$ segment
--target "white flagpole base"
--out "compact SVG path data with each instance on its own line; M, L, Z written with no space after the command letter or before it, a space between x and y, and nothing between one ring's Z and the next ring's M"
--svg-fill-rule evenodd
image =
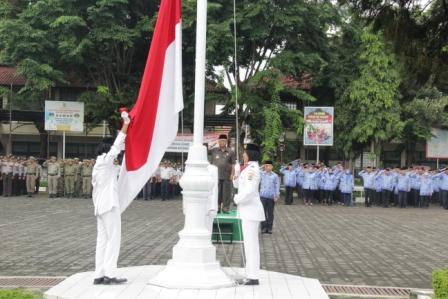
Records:
M167 265L162 271L158 273L156 277L150 280L149 284L171 289L217 289L235 286L235 282L228 277L220 266L218 262L207 264L200 264L196 265L190 264L182 264L170 260Z
M207 151L205 146L196 144L190 147L187 161L185 174L180 181L183 191L183 208L185 216L185 225L183 230L179 234L180 238L178 242L173 248L173 258L169 260L166 267L148 282L151 284L168 288L209 289L213 289L225 287L230 287L234 285L233 280L227 276L216 259L216 249L211 242L211 232L207 229L206 222L209 204L209 198L213 183L212 178L208 170Z

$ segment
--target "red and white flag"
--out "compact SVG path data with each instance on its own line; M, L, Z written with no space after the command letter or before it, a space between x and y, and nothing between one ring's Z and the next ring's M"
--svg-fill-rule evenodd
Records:
M175 139L178 129L178 114L183 108L182 81L182 50L181 27L181 0L162 0L140 89L136 104L130 113L131 123L127 133L125 154L118 181L118 188L121 212L123 212L141 190L156 170L166 150Z

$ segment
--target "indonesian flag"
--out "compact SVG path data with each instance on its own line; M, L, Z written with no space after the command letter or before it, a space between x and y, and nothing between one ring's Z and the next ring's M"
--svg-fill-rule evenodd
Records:
M145 185L157 168L166 150L175 139L178 129L178 114L183 108L182 83L182 56L181 25L181 0L162 0L140 89L136 104L130 113L131 122L127 133L124 159L122 164L118 182L118 188L121 212L123 212Z

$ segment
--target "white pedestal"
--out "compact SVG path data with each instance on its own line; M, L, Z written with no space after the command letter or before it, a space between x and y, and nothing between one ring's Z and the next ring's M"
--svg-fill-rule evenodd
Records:
M128 283L120 285L111 286L99 285L93 285L93 272L78 273L68 278L43 294L45 299L164 299L173 298L180 299L213 299L217 298L228 299L237 299L241 298L250 299L329 299L318 280L312 279L281 273L262 270L260 273L260 286L236 286L211 290L199 289L184 289L180 288L174 289L165 288L149 284L148 281L155 277L163 268L163 266L141 266L137 267L122 268L118 269L118 276L128 278ZM241 274L244 274L244 269L236 268L235 271ZM232 273L231 269L224 268L228 273Z
M207 228L206 219L209 203L209 197L213 182L210 174L208 170L207 149L201 145L197 146L193 145L189 150L188 159L186 162L186 170L184 176L180 179L180 184L183 190L183 206L185 217L185 225L183 230L179 234L180 239L177 244L173 247L173 257L168 262L165 268L157 275L149 281L152 284L163 287L178 289L214 289L231 286L233 285L233 281L225 274L216 258L216 249L211 242L211 232Z

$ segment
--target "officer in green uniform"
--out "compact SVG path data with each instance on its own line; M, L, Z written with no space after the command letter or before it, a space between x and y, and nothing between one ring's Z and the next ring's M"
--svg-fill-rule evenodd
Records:
M60 175L57 182L57 196L60 197L64 197L64 189L65 185L64 181L64 176L65 160L59 160L60 171Z
M73 160L69 159L66 163L64 168L65 188L65 193L68 198L72 198L74 195L75 179L75 175L76 169L74 163L73 165Z
M82 183L81 168L81 164L79 160L79 158L74 158L75 174L74 193L74 197L79 198L77 197L81 197L82 189Z
M219 137L218 143L219 147L212 149L210 153L211 155L211 164L212 164L218 167L218 208L219 212L228 213L230 208L231 200L232 186L232 182L234 170L234 165L236 162L236 158L234 152L228 146L227 135L222 134Z
M90 160L85 159L83 160L82 171L82 181L83 197L87 199L91 197L92 189L92 174L93 168L92 164Z
M47 168L48 182L48 189L49 197L52 198L56 198L57 196L57 181L60 176L60 167L58 162L56 161L56 157L52 156L50 160L48 160L43 163L43 167Z
M32 197L35 191L36 185L36 178L37 178L39 174L39 170L38 165L35 158L31 156L28 161L25 162L25 167L26 187L28 197Z

